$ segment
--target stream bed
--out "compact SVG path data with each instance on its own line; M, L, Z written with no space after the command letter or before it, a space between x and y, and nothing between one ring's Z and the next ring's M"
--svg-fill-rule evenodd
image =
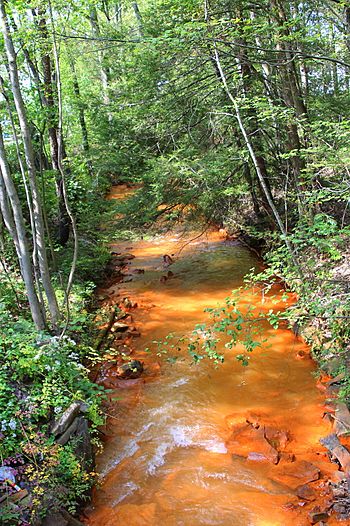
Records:
M217 368L208 359L192 366L189 356L183 354L174 362L167 356L158 356L153 341L163 339L170 333L189 334L196 324L209 320L203 309L221 304L231 291L243 285L243 277L250 269L261 265L249 251L234 241L226 240L220 232L185 232L180 229L149 241L121 242L111 246L115 253L131 253L135 258L130 260L125 271L126 279L105 289L106 304L117 304L124 297L138 304L131 311L132 323L141 336L132 338L133 357L144 361L145 372L138 380L119 380L110 390L104 449L97 459L97 470L101 475L101 483L94 493L92 504L86 509L84 521L91 526L194 526L205 525L256 526L302 526L310 524L309 512L328 499L326 482L334 469L318 440L330 432L330 426L323 418L324 397L316 387L315 368L306 345L288 329L275 330L267 324L262 327L267 343L253 352L249 366L243 367L232 352L226 351L224 363ZM271 430L285 441L277 463L260 453L253 455L257 437L254 430ZM251 288L241 292L241 308L261 302L262 296ZM296 496L297 489L306 482L316 498L304 499ZM276 308L270 297L265 297L262 309ZM123 197L123 189L116 187L111 198ZM164 264L163 255L170 255L174 261L171 265ZM333 518L328 524L338 524ZM251 440L251 453L247 454Z

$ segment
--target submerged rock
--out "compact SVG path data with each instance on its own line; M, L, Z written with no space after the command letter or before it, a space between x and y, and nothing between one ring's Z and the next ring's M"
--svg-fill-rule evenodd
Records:
M299 486L296 491L296 494L300 499L308 501L314 501L316 498L316 493L314 489L310 486L308 484L304 484L304 485Z
M284 450L286 446L289 441L289 436L287 432L270 426L264 426L264 435L267 441L269 442L271 446L278 450Z
M134 268L131 272L132 274L136 274L136 275L140 274L144 274L145 272L145 270L144 269L136 268L135 270Z
M156 518L156 503L150 503L148 504L120 504L114 508L103 506L100 507L89 522L93 526L111 526L132 524L134 526L151 526L159 524Z
M118 366L117 369L117 377L123 379L135 379L140 377L143 372L144 368L142 362L138 360L131 360L131 361L124 364Z
M227 449L233 454L246 457L248 459L254 461L267 461L277 465L279 458L278 451L272 446L269 443L266 439L264 433L264 428L255 429L251 424L245 423L247 424L237 425L232 435L226 444Z
M140 378L132 379L120 379L116 381L115 386L116 387L120 389L128 389L143 385L145 382L144 378L138 377Z
M296 458L294 454L295 453L282 451L280 453L280 462L290 463L295 462Z
M126 260L131 260L135 258L135 256L134 255L130 253L126 253L118 255L112 252L114 262L115 261L117 261L122 262Z
M228 426L233 432L227 443L227 448L234 454L245 456L248 460L259 461L268 461L277 464L280 459L281 453L285 448L289 440L289 436L287 432L271 426L262 424L260 416L251 414L245 419L245 423L242 422L242 416L239 414L233 414L226 417L226 422Z
M276 473L274 473L272 478L276 481L293 490L295 490L300 486L307 484L314 481L318 480L320 476L320 470L314 465L306 461L300 460L302 461L296 461L290 464L285 465L279 469Z

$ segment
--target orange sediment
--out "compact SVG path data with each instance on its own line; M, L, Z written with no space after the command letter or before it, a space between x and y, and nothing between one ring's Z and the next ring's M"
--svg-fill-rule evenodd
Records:
M138 308L132 311L133 323L142 336L133 339L134 357L145 361L145 373L141 380L118 382L110 396L105 446L97 461L102 485L95 491L92 504L86 511L85 522L91 526L200 526L204 525L257 526L304 526L310 524L309 514L316 505L327 506L327 480L335 469L318 440L330 432L330 423L323 419L325 395L316 388L315 368L306 345L288 329L275 330L263 321L263 335L267 342L253 352L248 368L237 362L233 352L225 351L225 362L217 368L207 359L196 365L190 365L190 358L180 352L177 361L168 361L169 355L158 356L153 341L163 339L170 333L179 335L189 334L196 324L209 321L204 309L222 304L231 291L242 286L244 275L252 268L260 265L248 250L233 241L223 239L222 233L208 232L202 234L173 232L149 241L115 243L112 248L117 253L129 252L136 257L128 262L128 272L133 281L115 284L108 291L108 303L118 303L125 296L138 303ZM281 308L285 303L266 297L263 304L257 290L248 289L241 292L240 307L256 304L257 309ZM315 491L315 499L306 500L297 496L297 488L305 483ZM279 454L278 464L268 459L272 446ZM115 188L110 198L121 198L125 193L122 188ZM169 255L174 261L169 268L164 267L163 255ZM246 426L241 437L239 426ZM327 524L338 524L332 517ZM153 348L153 353L146 353L145 348Z

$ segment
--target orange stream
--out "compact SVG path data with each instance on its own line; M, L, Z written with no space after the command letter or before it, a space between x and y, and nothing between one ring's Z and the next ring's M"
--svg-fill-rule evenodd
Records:
M324 399L316 387L316 381L312 375L315 368L307 353L306 359L297 359L298 350L309 351L304 343L289 330L264 326L264 334L269 343L253 352L250 365L243 368L228 350L224 364L215 369L212 363L206 360L197 365L190 365L188 357L171 363L155 354L148 355L142 351L169 333L188 334L196 324L206 321L209 317L202 311L207 307L216 307L236 288L243 284L242 278L252 267L260 265L247 249L234 242L222 239L219 233L211 232L190 241L197 234L173 232L149 241L118 243L111 248L117 252L130 252L137 257L128 266L133 281L114 285L109 290L111 304L126 296L138 302L138 308L132 312L133 323L142 335L133 341L134 356L145 361L144 379L118 388L111 393L109 411L111 415L105 430L107 437L103 453L97 459L102 482L87 513L86 522L91 526L182 526L217 525L244 526L304 526L309 524L307 513L317 503L292 511L284 509L287 502L299 502L292 490L273 479L280 467L266 462L255 462L230 454L225 445L230 435L227 416L243 421L253 413L265 423L288 431L292 439L287 448L297 459L311 462L322 470L321 480L317 484L318 492L333 469L318 440L330 432L329 425L322 419ZM250 290L243 292L241 306L260 303L261 297ZM175 254L175 262L165 270L161 258L165 254ZM121 198L126 191L118 186L110 198ZM159 280L170 268L174 275L164 283ZM264 309L274 307L271 298L265 298ZM145 269L144 274L132 273L136 269Z

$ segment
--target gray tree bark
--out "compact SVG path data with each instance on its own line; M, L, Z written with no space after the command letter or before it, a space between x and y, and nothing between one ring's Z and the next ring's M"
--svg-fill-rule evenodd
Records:
M30 191L27 180L27 177L24 165L22 161L22 157L16 128L9 99L5 91L4 84L2 77L0 75L0 90L5 100L8 115L10 120L13 136L15 143L18 161L25 191L30 220L33 246L32 257L36 286L39 298L40 304L43 305L41 286L39 277L38 260L38 254L36 240L36 231L34 218L32 201Z
M71 223L73 233L74 243L73 257L65 294L65 300L67 311L67 317L65 326L60 336L61 339L67 330L70 319L70 312L69 297L72 286L77 263L79 244L77 228L75 218L70 206L67 193L65 181L65 176L63 166L63 137L62 133L63 123L63 116L62 97L61 80L59 56L55 34L54 16L53 15L51 1L48 0L49 9L51 22L53 30L53 51L57 80L58 114L58 164L62 180L62 188L65 207Z
M91 177L93 174L93 169L91 161L89 158L90 150L88 132L86 122L84 109L81 97L78 79L73 58L70 58L70 66L73 78L73 88L76 99L77 105L78 105L79 121L81 129L83 149L86 157L88 170Z
M11 87L17 112L22 136L29 179L29 183L32 196L33 212L36 231L36 240L38 251L38 257L40 273L43 286L48 303L52 323L55 327L60 317L60 314L56 297L51 281L46 251L43 218L40 197L37 184L35 164L29 124L27 118L25 107L20 87L16 55L8 23L4 0L0 0L0 15L1 29L4 39L5 49L9 66Z
M236 117L238 123L251 158L260 183L281 233L294 265L297 270L299 270L299 263L292 245L289 239L281 217L275 205L268 187L267 187L266 182L253 147L242 120L239 106L236 99L232 94L228 86L225 75L222 68L219 55L215 46L215 59L223 86L234 108Z
M38 298L35 288L30 253L26 237L26 230L20 202L16 189L11 176L8 164L4 145L1 124L0 126L0 203L2 215L7 229L14 242L18 258L22 276L26 289L32 318L37 329L42 330L46 326L43 310Z
M108 108L110 104L109 88L110 74L109 68L106 62L105 55L103 51L99 51L98 56L100 68L100 75L103 93L103 101L106 107ZM92 31L95 37L100 38L101 36L97 10L96 7L91 7L89 17ZM112 114L108 110L108 119L110 123L112 119Z
M58 132L59 122L57 98L54 87L53 80L53 70L50 52L52 45L49 39L46 20L46 14L45 10L42 6L37 13L35 9L32 10L40 36L40 51L43 76L42 87L41 89L43 106L47 109L48 132L52 167L55 172L56 192L58 203L58 241L64 247L69 238L69 220L65 206L62 185L62 179L59 167L59 163L58 159L59 155ZM65 148L63 144L64 156L65 154Z

